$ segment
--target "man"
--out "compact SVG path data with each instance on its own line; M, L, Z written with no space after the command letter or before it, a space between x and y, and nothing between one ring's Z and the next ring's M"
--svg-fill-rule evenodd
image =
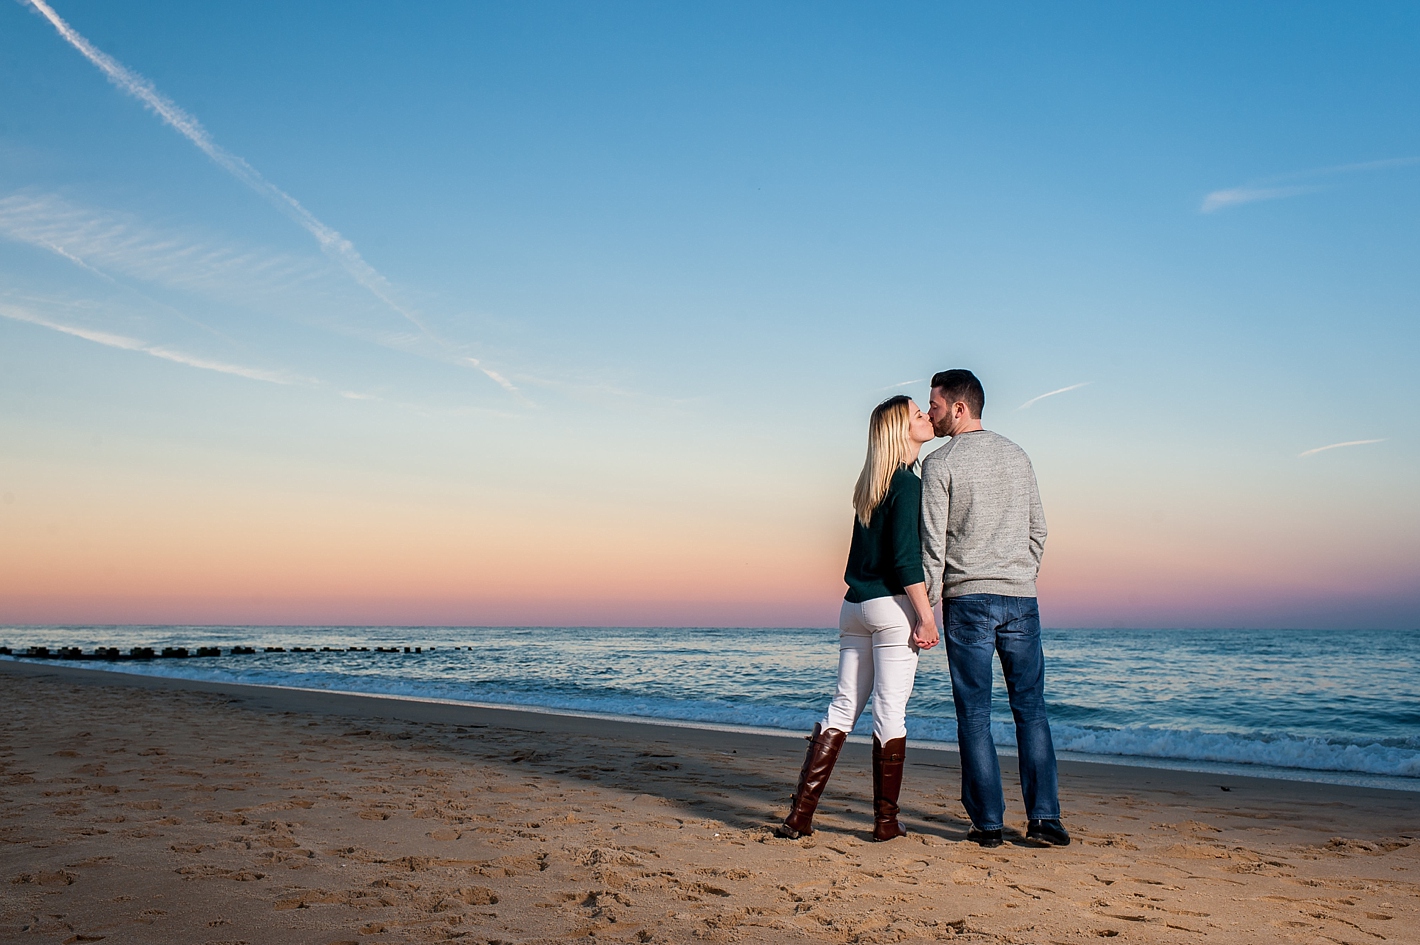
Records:
M986 848L1002 844L1004 801L999 762L990 729L993 651L999 655L1016 727L1021 787L1029 820L1027 838L1037 845L1064 846L1071 840L1060 822L1056 762L1044 698L1044 665L1035 585L1047 529L1032 467L1026 453L1008 439L982 428L984 390L975 375L965 369L937 373L932 379L929 416L938 435L952 438L922 462L921 535L926 583L931 603L942 602L944 639L952 679L962 771L962 801L972 822L967 838Z

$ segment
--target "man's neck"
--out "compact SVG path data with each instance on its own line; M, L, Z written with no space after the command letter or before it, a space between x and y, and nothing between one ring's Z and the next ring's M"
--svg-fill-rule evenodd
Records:
M984 429L980 419L968 421L955 429L951 435L958 436L966 433L982 431Z

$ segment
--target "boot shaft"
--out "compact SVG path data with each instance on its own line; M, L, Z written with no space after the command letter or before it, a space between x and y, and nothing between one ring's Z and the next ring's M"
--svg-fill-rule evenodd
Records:
M899 802L905 759L905 738L893 739L882 745L875 736L873 746L874 812L875 817L874 840L886 840L905 835L906 831L898 822Z
M815 729L806 753L799 780L792 802L791 813L785 818L784 825L788 833L796 835L812 833L812 819L822 793L830 777L846 737L846 733L833 729L824 730L820 724Z

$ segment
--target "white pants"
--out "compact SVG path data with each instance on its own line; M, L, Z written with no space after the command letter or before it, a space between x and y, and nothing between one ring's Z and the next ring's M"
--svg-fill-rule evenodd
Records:
M873 732L881 744L906 735L905 713L913 689L919 654L911 639L914 613L905 594L855 603L844 601L840 616L840 656L837 690L821 726L851 733L871 694L873 702Z

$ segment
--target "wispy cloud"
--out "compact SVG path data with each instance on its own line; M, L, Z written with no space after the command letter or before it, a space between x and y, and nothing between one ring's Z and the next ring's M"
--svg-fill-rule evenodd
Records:
M318 383L315 379L282 372L277 372L219 361L185 352L166 345L155 345L119 334L63 323L13 306L0 304L0 317L39 326L109 347L142 353L158 358L192 367L274 384L287 385L297 384L314 385Z
M481 364L478 360L456 351L457 347L434 332L418 314L398 301L388 280L365 260L352 243L333 228L320 221L293 197L270 182L244 159L219 146L199 121L157 90L153 83L97 48L62 19L45 0L22 0L51 23L61 36L104 74L113 85L140 101L172 128L184 136L215 163L269 202L314 237L323 251L340 265L360 285L442 348L459 355L455 360L475 368L510 392L517 390L505 377Z
M1200 213L1209 214L1231 207L1254 202L1281 199L1317 192L1325 188L1319 183L1301 183L1338 175L1395 169L1420 164L1420 157L1405 157L1316 168L1268 177L1248 184L1214 191L1206 195L1200 207Z
M1413 166L1420 164L1420 157L1404 157L1397 158L1355 163L1312 169L1296 173L1299 176L1322 176L1332 174L1382 170Z
M1088 386L1093 382L1082 382L1039 395L1029 400L1018 407L1017 410L1022 410L1027 409L1041 400Z
M1341 442L1306 450L1298 454L1298 458L1302 458L1310 456L1326 451L1340 448L1374 444L1378 443L1385 442L1387 438L1380 438L1376 439L1369 439Z
M1313 186L1264 187L1249 187L1245 186L1215 191L1207 195L1199 211L1206 214L1229 207L1253 202L1280 199L1314 192L1320 188Z
M216 293L227 299L234 292L284 291L317 278L327 267L316 257L303 258L232 244L194 232L146 225L126 215L81 206L53 193L19 192L0 198L0 236L45 249L112 283L111 273L172 288Z
M891 390L906 387L915 384L921 383L927 380L927 378L919 378L886 386L878 389L881 390Z
M219 306L243 305L315 325L343 336L447 363L458 358L404 321L391 322L379 302L354 295L362 290L348 282L343 273L320 255L278 252L187 226L155 225L128 213L84 205L59 194L26 190L0 196L0 238L27 244L55 254L156 311L161 310L233 344L234 338L137 288L138 283L205 297Z

